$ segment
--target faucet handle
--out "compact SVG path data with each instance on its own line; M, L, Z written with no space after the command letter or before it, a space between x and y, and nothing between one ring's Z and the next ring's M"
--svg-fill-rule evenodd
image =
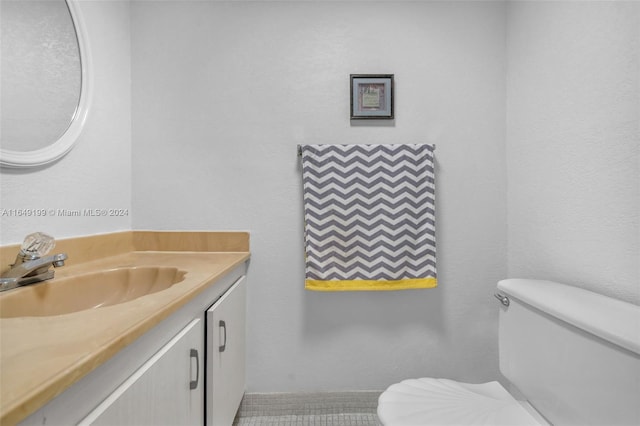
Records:
M26 236L24 241L21 247L21 252L28 255L41 257L51 251L55 246L55 239L51 236L45 233L41 232L36 232Z
M65 261L68 257L66 253L60 253L55 255L54 255L50 258L52 258L52 263L53 267L57 268L65 265Z

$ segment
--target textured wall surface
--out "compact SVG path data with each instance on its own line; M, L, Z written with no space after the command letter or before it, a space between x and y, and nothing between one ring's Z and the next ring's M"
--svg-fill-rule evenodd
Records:
M504 132L504 67L504 4L488 2L282 2L136 2L132 4L133 148L134 229L248 229L251 233L252 255L248 293L248 386L250 391L381 389L400 379L428 375L480 381L497 377L496 303L492 296L496 281L506 276L506 236ZM304 291L301 177L296 149L297 143L404 143L436 143L439 288L393 292L321 293ZM395 73L396 88L396 121L377 123L349 123L349 73Z
M94 78L93 104L90 108L85 127L76 145L70 153L54 164L38 169L0 169L0 208L3 212L0 218L0 245L21 242L26 234L36 231L44 231L57 238L109 232L131 229L131 103L129 1L91 1L81 2L80 7L84 17L92 53ZM127 216L84 216L84 209L129 209ZM28 215L27 211L44 210L45 216Z
M508 82L507 123L509 276L548 279L572 284L628 301L640 303L640 250L639 246L640 176L640 2L510 2L508 9Z

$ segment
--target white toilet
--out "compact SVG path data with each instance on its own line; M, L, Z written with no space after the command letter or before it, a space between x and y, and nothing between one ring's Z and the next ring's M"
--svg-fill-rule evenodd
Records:
M389 387L379 398L378 415L384 426L469 425L513 426L546 424L561 425L640 425L640 307L568 285L538 280L510 279L499 282L496 297L501 301L499 317L499 364L501 373L509 380L512 391L527 401L518 401L499 383L470 384L444 379L425 378L405 380Z

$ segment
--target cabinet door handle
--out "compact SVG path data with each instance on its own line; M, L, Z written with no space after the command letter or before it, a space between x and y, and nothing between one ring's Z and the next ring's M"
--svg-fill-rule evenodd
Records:
M226 324L225 321L221 320L219 322L219 329L220 327L223 331L224 332L222 342L224 342L220 345L219 346L219 352L224 352L226 348L227 336L226 328Z
M189 386L190 390L192 390L197 389L199 380L199 371L200 367L199 358L199 354L197 349L190 349L190 360L195 358L196 366L196 375L195 380L191 380Z

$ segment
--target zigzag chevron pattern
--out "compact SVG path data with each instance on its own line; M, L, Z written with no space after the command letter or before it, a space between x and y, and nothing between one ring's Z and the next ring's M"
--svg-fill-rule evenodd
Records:
M435 213L435 179L433 153L434 146L428 145L301 145L305 228L306 280L331 281L375 280L395 282L423 278L436 278Z

